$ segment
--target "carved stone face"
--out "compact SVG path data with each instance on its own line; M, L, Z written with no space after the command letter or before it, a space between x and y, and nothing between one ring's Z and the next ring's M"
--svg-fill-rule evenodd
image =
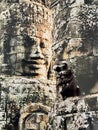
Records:
M26 31L26 33L22 35L15 35L10 37L9 42L8 40L9 36L7 34L7 40L4 44L4 63L7 64L7 74L23 75L28 77L37 78L43 78L47 79L50 65L51 64L52 52L51 48L52 42L51 29L50 31L47 27L43 27L43 25L40 25L40 27L38 26L36 27L35 25L37 32L36 30L36 35L30 33L30 29L33 30L33 28L28 27L28 31Z
M51 13L52 13L49 9L48 12L46 7L39 6L37 2L32 3L32 2L26 3L28 2L24 2L20 4L13 4L10 8L10 9L3 12L2 15L5 22L4 25L5 28L3 45L4 51L3 50L4 54L4 63L2 64L6 65L2 68L3 73L13 75L23 75L32 77L37 78L47 78L49 70L51 60L52 56L52 52L51 48L52 42L52 37L51 33L52 29L52 17Z
M47 76L49 69L50 64L52 55L51 45L52 45L51 41L52 37L51 36L51 32L46 28L44 28L41 24L40 27L41 31L38 31L37 35L35 36L29 35L31 34L24 36L24 38L23 39L25 52L24 53L24 60L23 58L22 63L23 75L29 76L36 77L40 78L41 77L47 78Z

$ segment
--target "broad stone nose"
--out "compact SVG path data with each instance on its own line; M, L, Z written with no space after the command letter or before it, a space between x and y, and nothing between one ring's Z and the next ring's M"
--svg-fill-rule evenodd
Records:
M36 47L31 47L31 51L30 55L31 59L33 57L42 57L42 53L39 45L34 46Z

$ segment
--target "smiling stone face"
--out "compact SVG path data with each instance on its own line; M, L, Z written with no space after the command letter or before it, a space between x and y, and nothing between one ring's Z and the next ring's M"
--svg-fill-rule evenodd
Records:
M52 33L51 35L52 27L52 14L51 10L46 8L45 6L43 9L43 6L38 4L37 2L31 3L23 2L23 3L11 5L9 9L2 13L4 20L4 29L5 27L4 39L3 43L4 49L4 64L6 65L5 68L6 68L3 73L9 74L12 75L23 75L28 77L39 78L43 78L47 79L49 73L52 56L52 52L51 48L52 44Z
M37 30L41 29L41 31L38 31L37 36L36 34L36 38L35 36L29 35L24 36L24 46L25 50L24 59L22 61L23 74L29 76L38 77L42 77L47 78L47 75L49 68L52 56L52 52L51 47L52 43L51 38L52 40L51 32L46 28L41 25Z

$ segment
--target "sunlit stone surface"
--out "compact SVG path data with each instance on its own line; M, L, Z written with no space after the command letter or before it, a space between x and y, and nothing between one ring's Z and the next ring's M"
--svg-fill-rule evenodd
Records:
M3 62L1 66L1 73L9 75L21 75L31 77L40 78L44 77L43 78L47 79L49 75L48 74L51 64L52 56L52 52L51 48L52 44L52 36L51 32L52 28L52 21L51 10L42 6L40 3L40 5L36 2L23 2L19 4L18 3L14 4L11 4L9 8L5 11L2 12L2 18L3 18L2 22L4 22L4 33L2 42L3 54L0 56L3 56Z
M77 80L82 92L87 94L91 93L95 93L98 92L98 46L98 25L97 23L98 19L97 15L98 9L98 1L92 0L72 0L66 1L62 0L62 2L58 1L53 1L53 3L51 7L53 8L54 16L55 21L53 30L54 42L53 49L54 47L54 60L66 60L66 62L70 63L71 66L76 76Z
M97 106L98 102L98 93L97 95L98 89L97 85L98 79L98 67L97 58L98 60L97 49L97 39L98 27L97 23L98 19L97 17L98 1L90 0L71 0L67 1L63 0L61 1L57 0L57 1L53 0L51 7L53 8L55 21L53 34L54 38L54 43L53 47L54 53L54 69L56 70L57 84L56 84L58 95L62 94L62 90L64 94L63 102L61 97L59 96L57 97L58 99L49 115L50 117L49 123L47 127L48 130L82 130L96 130L98 126L98 116L97 112L98 110ZM75 90L76 86L78 89L80 87L81 93L82 91L81 96L77 97L79 95L74 95ZM61 61L65 61L65 63L69 66L64 66ZM73 91L68 91L73 85ZM69 75L67 75L69 71L68 72L68 68L70 71ZM85 93L90 95L85 96L84 97ZM74 78L78 80L75 82ZM89 94L90 93L97 93L95 94ZM66 74L65 78L64 74ZM65 90L63 89L61 88L65 88ZM66 82L67 80L68 84ZM77 87L78 84L79 87Z
M98 19L97 17L98 7L98 0L52 0L52 5L50 0L32 0L30 1L26 0L22 1L16 0L13 1L9 0L0 2L0 74L1 72L0 81L0 99L1 103L0 108L0 127L2 130L5 125L7 130L65 130L97 130L98 126L98 94L93 94L84 96L84 94L92 93L96 93L98 89L98 71L97 73L98 67L98 56L97 37L98 27L97 23ZM56 72L54 77L53 69L53 65ZM82 90L82 95L80 95L80 90ZM49 7L51 3L51 10ZM52 26L54 21L54 27ZM53 34L51 33L53 28ZM55 82L55 77L56 79L56 85Z
M49 9L50 1L27 1L13 2L9 1L5 5L4 9L1 10L1 15L0 19L2 23L1 27L2 33L0 34L1 38L1 42L0 47L1 50L0 55L0 71L1 75L0 80L0 89L2 89L1 96L1 100L2 108L5 112L4 121L6 125L6 129L15 130L26 130L30 129L39 130L45 130L47 125L48 119L48 113L53 105L56 96L55 91L55 82L54 73L52 69L52 32L53 24L52 15L52 11Z

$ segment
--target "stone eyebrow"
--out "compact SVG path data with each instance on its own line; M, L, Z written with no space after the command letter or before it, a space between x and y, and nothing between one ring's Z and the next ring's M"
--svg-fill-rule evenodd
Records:
M24 41L24 45L30 45L35 44L35 39L28 36L24 38L25 42Z

